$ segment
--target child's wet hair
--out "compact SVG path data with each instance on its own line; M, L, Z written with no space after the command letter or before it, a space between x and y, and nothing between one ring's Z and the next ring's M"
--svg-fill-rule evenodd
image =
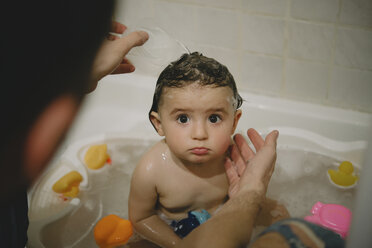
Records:
M243 101L242 97L238 94L236 84L233 77L226 67L215 60L215 59L206 57L197 52L190 53L192 54L185 53L178 60L171 63L162 71L157 81L152 105L149 114L150 115L152 111L158 112L159 104L164 87L176 88L180 88L194 83L198 83L202 86L229 87L232 89L235 102L234 106L237 110L241 106Z

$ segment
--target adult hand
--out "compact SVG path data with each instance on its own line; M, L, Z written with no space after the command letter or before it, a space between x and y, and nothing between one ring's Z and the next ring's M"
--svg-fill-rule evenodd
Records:
M148 40L149 36L146 32L142 31L134 31L126 36L121 38L115 35L109 35L105 40L99 50L94 61L92 70L93 90L96 86L97 82L105 76L111 73L117 74L118 73L126 73L133 72L135 68L128 60L124 58L127 53L134 47L142 45ZM113 22L111 26L111 32L118 34L122 34L126 30L126 26L117 22Z
M265 196L270 179L274 169L276 158L276 143L279 133L277 130L273 131L267 135L264 141L255 129L249 129L247 132L248 136L255 148L256 153L251 149L242 135L236 134L234 138L235 143L232 147L231 152L231 159L227 158L225 165L226 171L230 185L229 190L230 199L243 192L254 191L263 196Z

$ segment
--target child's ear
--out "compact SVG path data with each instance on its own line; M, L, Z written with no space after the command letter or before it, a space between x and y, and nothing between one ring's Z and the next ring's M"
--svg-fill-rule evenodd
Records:
M236 110L234 118L234 122L232 132L233 135L235 132L235 130L239 121L240 117L241 117L242 113L241 109L237 109L239 110Z
M153 125L160 136L164 136L164 133L162 128L161 119L159 113L152 111L150 114L150 120Z

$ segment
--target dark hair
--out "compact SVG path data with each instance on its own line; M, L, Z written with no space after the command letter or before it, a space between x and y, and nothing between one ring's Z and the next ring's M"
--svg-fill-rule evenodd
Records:
M0 150L0 193L11 190L10 185L13 189L27 183L22 177L23 153L23 147L27 136L34 121L53 100L62 95L69 94L75 96L79 102L91 84L91 68L98 49L109 30L115 2L111 0L59 0L55 1L45 0L37 0L33 1L6 1L1 4L0 17L0 29L4 35L0 41L0 71L1 79L0 102L2 117L0 128L1 135Z
M202 53L194 52L190 54L187 53L182 55L178 60L171 63L162 71L157 81L152 104L149 114L150 117L151 111L158 112L158 106L161 99L161 96L165 87L170 87L179 88L193 83L197 83L204 86L205 85L219 87L229 87L232 89L234 98L236 101L236 110L242 105L243 99L238 93L236 85L233 77L226 67L214 59L203 56Z

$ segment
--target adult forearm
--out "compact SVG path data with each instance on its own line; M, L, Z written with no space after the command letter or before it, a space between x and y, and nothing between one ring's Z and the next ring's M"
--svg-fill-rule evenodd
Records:
M166 223L162 220L156 215L152 215L152 216L137 222L134 225L135 229L141 236L150 241L160 246L165 248L172 247L176 247L177 243L181 240Z
M181 241L177 247L213 247L230 248L240 247L248 244L250 239L256 217L260 209L261 204L264 199L263 195L253 191L241 193L227 202L219 212L206 222L194 230L185 238Z

